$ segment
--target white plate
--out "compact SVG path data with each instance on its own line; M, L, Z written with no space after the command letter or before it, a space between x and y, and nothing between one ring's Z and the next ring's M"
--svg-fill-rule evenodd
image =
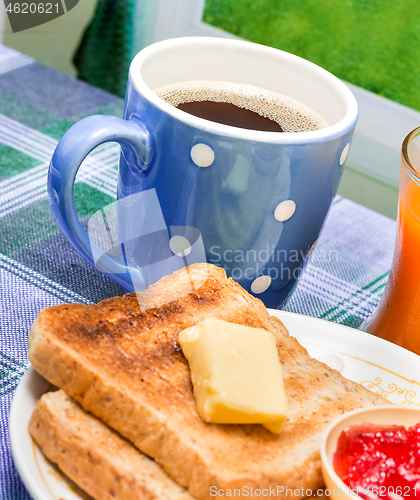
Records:
M292 336L296 337L303 346L307 348L309 354L341 372L345 377L361 384L386 398L393 403L420 408L420 357L408 351L383 340L362 332L323 320L281 311L270 310L270 314L277 316L283 321ZM16 391L11 408L9 426L13 458L24 483L35 500L78 500L88 498L55 467L46 459L34 443L27 429L29 419L38 398L52 386L31 367L22 379Z

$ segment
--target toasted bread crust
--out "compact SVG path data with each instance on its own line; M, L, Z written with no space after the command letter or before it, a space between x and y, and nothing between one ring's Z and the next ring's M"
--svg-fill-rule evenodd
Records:
M85 412L79 405L62 391L44 394L38 402L29 422L29 431L46 456L79 486L97 500L193 500L189 493L172 481L156 463L137 450L128 442L94 416Z
M219 268L204 264L197 264L166 277L138 297L133 294L100 302L97 306L73 304L44 309L38 317L31 331L29 357L33 365L42 375L76 399L84 408L99 417L163 466L170 476L198 499L218 498L210 495L210 486L229 490L242 487L265 488L281 486L316 490L323 485L318 448L323 430L334 417L355 408L384 403L383 399L360 386L343 378L339 373L309 356L306 351L287 331L278 319L270 317L261 301L248 294ZM275 436L260 425L217 425L204 423L196 412L188 364L178 346L178 335L181 330L211 316L233 322L267 329L275 335L289 403L289 414L283 433ZM191 278L194 283L202 282L198 288L191 290Z

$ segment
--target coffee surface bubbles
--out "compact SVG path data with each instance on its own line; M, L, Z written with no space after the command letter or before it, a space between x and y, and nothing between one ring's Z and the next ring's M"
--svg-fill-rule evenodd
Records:
M195 116L215 122L242 128L275 132L301 132L317 130L328 127L327 121L317 112L305 104L289 96L249 84L208 80L188 80L159 87L153 90L158 96L173 106Z

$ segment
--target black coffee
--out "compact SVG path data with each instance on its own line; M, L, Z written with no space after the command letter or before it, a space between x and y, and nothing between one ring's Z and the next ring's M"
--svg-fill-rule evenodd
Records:
M299 132L317 130L328 126L326 120L318 113L305 104L295 99L277 92L261 88L253 85L231 82L204 80L189 80L163 86L153 90L157 95L170 104L189 114L215 122L236 127L260 131L279 132Z
M177 108L194 116L222 124L246 129L273 132L283 132L282 128L277 122L256 113L245 108L241 108L230 103L224 102L202 101L180 103Z

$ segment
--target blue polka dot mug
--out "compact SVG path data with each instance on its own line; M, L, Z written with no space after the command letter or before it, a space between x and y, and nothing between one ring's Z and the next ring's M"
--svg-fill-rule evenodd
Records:
M130 67L125 104L124 119L108 116L92 116L79 121L61 139L52 158L48 179L49 198L53 214L61 230L70 242L86 259L128 290L141 291L162 276L194 262L205 261L222 267L248 291L263 300L268 307L280 307L285 303L314 247L343 172L358 114L356 99L341 81L323 69L296 56L271 48L243 41L217 38L193 37L163 41L143 49L134 59ZM209 80L247 84L293 97L324 117L328 125L321 129L299 132L273 132L247 129L215 122L188 113L171 105L156 94L153 90L172 83ZM91 218L87 235L78 219L73 198L74 181L81 163L95 147L107 141L116 141L121 147L116 202Z

